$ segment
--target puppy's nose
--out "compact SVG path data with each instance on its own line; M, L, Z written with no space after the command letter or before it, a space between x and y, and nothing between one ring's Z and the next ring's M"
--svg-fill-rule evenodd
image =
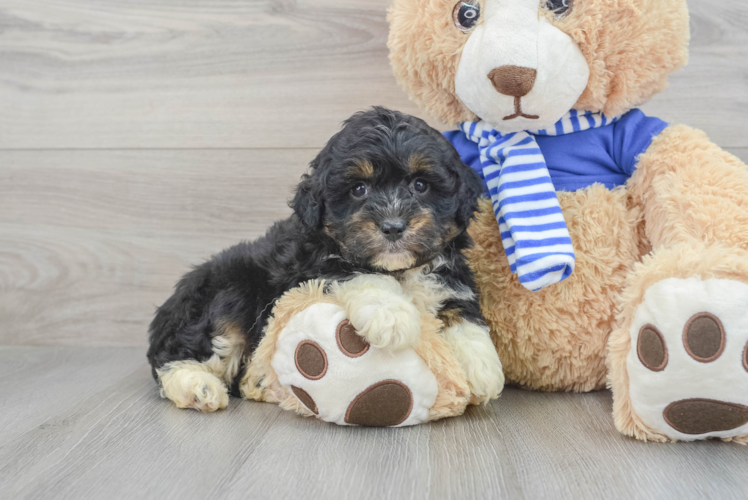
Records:
M400 220L386 220L381 224L380 229L387 239L394 242L402 238L404 232L407 226L404 220L398 219Z
M488 75L488 77L497 91L502 94L515 97L523 97L529 93L532 89L536 80L538 70L510 65L506 65L492 70Z

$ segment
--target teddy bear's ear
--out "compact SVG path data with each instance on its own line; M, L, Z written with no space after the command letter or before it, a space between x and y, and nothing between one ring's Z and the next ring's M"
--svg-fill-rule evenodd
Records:
M297 187L294 198L290 204L295 213L304 224L311 229L317 229L321 226L324 209L324 203L322 185L320 178L322 174L319 169L319 164L320 156L311 163L311 174L304 174L301 181Z
M573 4L573 13L555 24L574 39L584 55L590 69L589 85L574 107L578 110L602 111L609 116L618 116L648 101L655 95L667 88L669 75L686 64L688 59L689 17L686 0L629 0L612 2L607 0L591 2L578 1Z

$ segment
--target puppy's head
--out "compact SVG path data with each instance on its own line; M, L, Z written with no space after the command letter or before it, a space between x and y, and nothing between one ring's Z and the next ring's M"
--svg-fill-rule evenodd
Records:
M307 227L324 233L336 242L343 258L353 263L381 271L397 271L421 265L435 258L453 240L464 233L477 206L477 199L482 191L482 183L476 174L462 162L450 143L438 132L419 119L382 108L375 108L355 115L345 122L342 130L332 138L311 165L312 173L303 177L292 205L296 214Z

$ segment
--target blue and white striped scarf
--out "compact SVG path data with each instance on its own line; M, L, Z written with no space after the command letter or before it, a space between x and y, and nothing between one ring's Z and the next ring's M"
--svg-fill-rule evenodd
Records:
M479 145L482 171L493 203L494 212L500 227L502 242L513 273L517 274L522 285L533 292L566 279L572 274L575 263L574 249L544 157L534 136L558 136L614 124L619 118L608 118L601 114L588 112L582 113L572 110L551 129L502 134L483 121L462 123L461 128L468 138Z

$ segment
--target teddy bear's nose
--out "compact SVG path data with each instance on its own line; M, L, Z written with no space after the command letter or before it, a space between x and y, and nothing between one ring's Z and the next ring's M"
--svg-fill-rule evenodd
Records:
M494 69L487 75L498 92L505 95L516 97L522 97L528 94L533 88L537 75L538 70L511 65L506 65Z

